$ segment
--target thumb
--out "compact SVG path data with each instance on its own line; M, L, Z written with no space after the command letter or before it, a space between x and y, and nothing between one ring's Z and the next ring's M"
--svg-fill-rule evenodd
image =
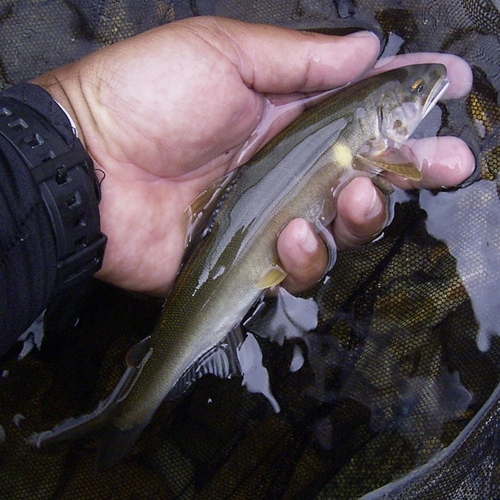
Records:
M266 93L310 92L338 87L359 78L372 67L378 57L380 48L378 38L372 33L364 31L345 36L332 36L266 25L245 23L228 19L214 18L198 18L198 22L202 24L220 40L227 42L219 47L238 69L245 84L256 91Z

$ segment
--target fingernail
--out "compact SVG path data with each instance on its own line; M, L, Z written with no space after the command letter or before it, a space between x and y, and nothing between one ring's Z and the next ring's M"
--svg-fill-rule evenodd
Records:
M306 252L311 254L317 250L318 246L317 238L313 232L308 228L304 230L299 241L300 248Z
M385 57L378 60L374 66L374 69L378 69L383 67L391 63L395 58L395 56L391 56L389 57Z
M373 189L373 194L371 203L366 213L367 217L370 219L372 219L376 217L380 214L384 207L382 201L379 196L377 191Z
M366 38L370 37L374 37L378 39L378 38L373 32L366 30L362 30L364 31L359 31L352 33L346 36L353 37Z

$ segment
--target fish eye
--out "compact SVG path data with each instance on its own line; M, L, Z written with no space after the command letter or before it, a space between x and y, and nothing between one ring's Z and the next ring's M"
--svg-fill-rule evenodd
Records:
M418 78L412 85L411 87L412 91L417 93L419 94L423 92L424 88L424 82L422 78Z

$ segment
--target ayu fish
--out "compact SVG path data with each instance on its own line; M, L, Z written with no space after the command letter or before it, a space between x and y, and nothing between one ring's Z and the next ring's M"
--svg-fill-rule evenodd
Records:
M125 455L138 438L163 400L173 398L185 391L194 380L207 373L228 377L241 371L235 351L242 339L230 333L235 331L249 310L269 287L279 284L286 277L277 256L276 239L283 227L294 218L304 218L311 222L325 238L330 250L330 265L335 261L334 241L325 228L335 217L337 193L357 175L374 176L386 169L411 179L420 179L420 170L399 150L448 87L445 67L439 63L401 67L353 84L333 94L304 113L263 148L252 160L225 176L196 198L187 213L189 246L185 260L152 335L131 349L127 357L127 370L112 393L92 413L65 420L52 429L31 436L28 441L39 448L82 435L101 427L107 427L107 439L104 443L98 467L107 467Z

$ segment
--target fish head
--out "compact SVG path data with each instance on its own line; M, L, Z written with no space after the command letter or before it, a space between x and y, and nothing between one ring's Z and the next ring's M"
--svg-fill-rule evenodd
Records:
M399 69L399 83L396 88L383 94L378 110L379 130L382 137L392 142L396 147L405 143L428 113L442 96L450 83L447 77L446 67L441 64L420 64L403 67Z

